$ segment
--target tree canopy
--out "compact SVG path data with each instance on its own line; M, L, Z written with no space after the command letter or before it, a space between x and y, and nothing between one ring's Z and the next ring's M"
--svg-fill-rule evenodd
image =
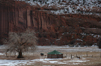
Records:
M19 53L18 59L19 58L24 56L22 56L22 52L23 52L31 50L34 52L34 51L36 48L37 41L37 37L35 36L35 32L32 30L28 29L24 32L16 32L18 33L14 32L9 32L9 35L8 40L4 41L5 42L6 42L8 46L7 51L8 53L8 51L11 52L15 52L15 51Z

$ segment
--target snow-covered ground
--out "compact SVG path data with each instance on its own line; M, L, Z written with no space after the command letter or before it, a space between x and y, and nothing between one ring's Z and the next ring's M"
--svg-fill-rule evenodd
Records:
M85 46L86 47L70 47L67 45L63 46L38 46L38 48L42 48L49 49L44 51L53 50L61 50L67 52L79 52L77 51L85 52L87 51L94 52L92 51L96 52L100 52L101 50L101 49L100 49L96 46L92 45L94 46L89 47ZM41 51L41 50L40 49L40 51Z
M52 64L64 64L73 65L77 65L83 62L86 62L90 60L80 59L73 59L66 61L67 60L63 61L59 61L64 59L34 59L32 60L0 60L0 66L20 66L24 65L22 66L27 65L31 65L37 62L47 63Z
M33 65L37 63L38 63L51 64L49 65L54 64L58 64L73 65L77 65L87 62L91 61L89 60L88 59L83 57L80 59L77 58L73 56L73 59L71 59L71 56L68 56L64 58L55 59L51 59L44 57L40 57L35 59L27 60L13 60L1 59L0 62L0 66L22 66L29 65ZM94 52L92 51L97 52L101 52L101 48L100 50L97 46L87 47L76 47L62 46L38 46L37 49L34 54L40 54L41 52L46 53L50 51L56 50L65 52L69 53L67 52L79 52L77 51L84 52L89 51L90 52ZM7 46L3 45L1 47L0 45L0 50L2 50L6 49ZM0 57L2 57L6 54L4 52L0 52Z
M17 66L24 65L30 62L30 60L0 60L0 66Z

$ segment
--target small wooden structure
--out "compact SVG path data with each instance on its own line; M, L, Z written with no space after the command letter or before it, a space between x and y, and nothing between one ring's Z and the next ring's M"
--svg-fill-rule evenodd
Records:
M63 58L63 54L55 50L54 51L47 53L47 58Z

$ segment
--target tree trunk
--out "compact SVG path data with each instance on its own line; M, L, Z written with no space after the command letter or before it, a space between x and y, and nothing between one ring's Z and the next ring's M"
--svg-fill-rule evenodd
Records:
M24 58L22 54L22 49L21 51L20 49L19 54L17 58Z

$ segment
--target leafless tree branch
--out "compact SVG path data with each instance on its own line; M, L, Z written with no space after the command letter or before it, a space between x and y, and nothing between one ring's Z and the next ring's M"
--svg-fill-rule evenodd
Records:
M34 52L36 48L37 41L37 37L35 36L35 32L32 30L28 29L24 32L19 32L17 33L13 32L9 32L9 35L8 40L3 41L8 45L8 47L6 53L9 52L15 52L15 51L19 53L20 53L30 50Z

